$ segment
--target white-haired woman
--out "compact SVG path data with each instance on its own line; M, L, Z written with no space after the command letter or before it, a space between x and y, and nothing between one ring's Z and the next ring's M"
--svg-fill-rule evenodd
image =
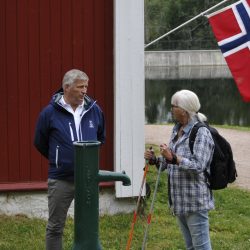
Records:
M202 127L198 130L193 148L193 154L191 153L189 145L189 137L192 127L199 121L204 122L207 120L206 116L199 112L201 106L198 97L194 92L187 90L182 90L177 92L173 95L171 100L172 114L173 118L176 123L173 129L168 147L166 144L160 145L160 151L163 158L163 167L167 168L168 174L168 183L169 205L176 217L185 241L187 249L204 250L210 250L211 246L209 232L209 226L208 211L214 208L214 201L212 193L207 184L204 172L206 168L209 172L209 167L211 162L214 148L214 143L211 135L209 131L206 127ZM152 164L159 164L158 160L154 155L152 151L148 150L145 153L145 157Z

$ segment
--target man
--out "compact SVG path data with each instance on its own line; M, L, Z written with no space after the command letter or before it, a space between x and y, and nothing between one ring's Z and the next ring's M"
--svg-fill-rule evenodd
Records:
M105 130L103 113L99 106L91 98L86 95L87 91L89 78L84 72L76 69L72 69L65 74L62 83L63 92L59 92L54 95L48 106L43 109L39 116L35 133L34 145L41 154L49 160L48 181L48 200L49 216L46 231L46 250L62 250L62 237L68 210L74 197L74 151L73 142L78 141L83 141L94 140L104 143L105 137Z

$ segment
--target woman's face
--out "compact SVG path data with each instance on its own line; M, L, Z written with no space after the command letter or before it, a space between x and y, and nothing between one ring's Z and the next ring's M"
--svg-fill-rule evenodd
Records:
M179 122L183 124L187 117L187 112L178 106L176 105L174 105L172 103L171 107L172 119L177 122Z

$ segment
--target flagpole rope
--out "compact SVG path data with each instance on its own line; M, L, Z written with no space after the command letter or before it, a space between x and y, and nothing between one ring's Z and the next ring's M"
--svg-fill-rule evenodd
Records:
M177 30L189 23L201 16L205 15L208 12L224 3L230 0L223 0L223 1L211 7L205 11L199 14L187 21L175 28L161 36L147 44L143 47L146 48L158 41L172 33Z

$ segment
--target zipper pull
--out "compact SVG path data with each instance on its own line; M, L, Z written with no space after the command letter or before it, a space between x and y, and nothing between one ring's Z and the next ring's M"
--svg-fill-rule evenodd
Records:
M71 124L71 122L69 122L69 127L71 136L71 140L74 141L74 135L73 130Z
M59 145L57 145L56 150L56 160L55 158L56 162L56 168L58 168L58 159L59 149Z

